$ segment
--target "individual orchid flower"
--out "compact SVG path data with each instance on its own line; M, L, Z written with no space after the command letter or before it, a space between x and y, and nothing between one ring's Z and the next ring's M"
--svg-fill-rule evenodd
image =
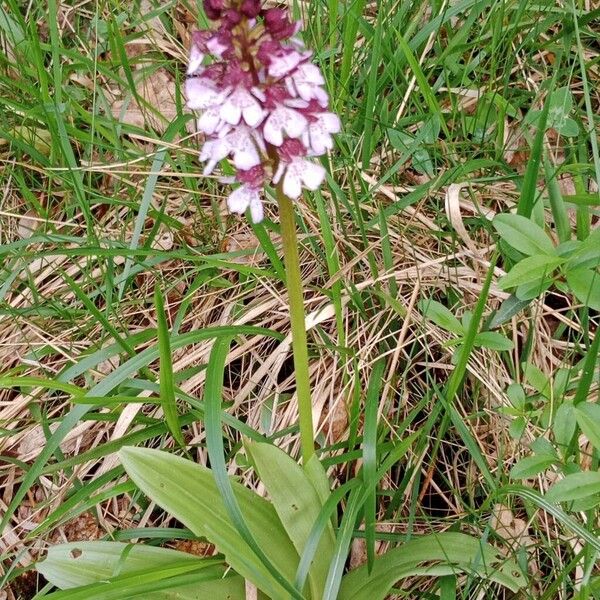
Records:
M197 127L206 137L199 158L205 163L204 174L211 174L220 161L229 159L237 171L233 182L239 184L228 197L227 204L231 212L242 213L248 210L253 221L258 222L263 219L262 190L268 184L279 185L288 198L299 199L303 188L315 191L325 179L325 169L313 159L332 149L334 144L332 136L341 130L340 119L328 109L328 95L324 88L325 80L318 67L310 62L311 54L299 38L300 23L291 21L285 11L279 8L263 9L261 0L203 0L206 17L219 23L216 29L193 32L185 88L187 107L198 112ZM204 65L207 55L214 59L210 64Z
M227 204L230 211L234 213L242 214L249 208L253 223L261 222L264 214L261 196L261 192L264 185L264 169L259 165L247 170L241 170L237 172L237 180L242 184L230 194L227 200Z
M325 169L319 164L313 162L305 158L306 150L302 143L297 140L286 140L282 146L280 160L276 171L273 178L273 182L276 186L282 179L282 188L284 193L290 198L296 200L300 197L302 188L304 188L314 191L319 188L325 177Z
M302 135L302 142L310 154L314 156L318 156L324 154L333 148L333 143L332 134L340 133L341 127L341 123L339 118L335 113L323 111L317 101L312 100L303 112L308 120L308 124Z
M215 139L210 139L206 141L200 155L200 161L208 161L204 171L205 176L210 174L218 162L230 155L232 155L234 166L239 169L248 169L261 164L261 146L262 141L253 129L242 125Z

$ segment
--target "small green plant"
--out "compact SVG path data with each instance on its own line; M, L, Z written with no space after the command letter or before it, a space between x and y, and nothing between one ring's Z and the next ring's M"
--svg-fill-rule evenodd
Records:
M550 93L547 102L549 103L547 119L545 125L545 129L554 129L561 135L567 137L577 136L580 130L576 121L571 117L573 110L573 96L568 87L562 87ZM524 120L524 124L536 127L538 126L543 114L543 110L530 110L527 114Z
M515 264L499 282L501 288L507 290L513 289L516 297L523 301L529 301L539 296L554 285L557 289L574 295L584 306L600 311L600 229L596 229L584 240L569 240L556 245L541 227L530 219L516 214L499 214L494 219L493 224L503 241L511 247L510 256Z
M414 135L393 129L388 129L388 137L393 147L401 153L399 162L403 162L411 158L413 167L418 173L432 177L435 175L435 165L426 146L432 146L439 137L440 129L440 121L437 116L433 116L427 121L419 125Z
M514 383L508 387L507 393L512 406L505 409L505 414L515 417L511 427L512 437L520 437L528 420L533 420L544 433L535 439L529 446L532 453L518 461L511 469L511 479L529 479L551 469L562 475L547 491L544 499L553 503L564 503L568 510L574 512L588 510L600 505L600 472L586 467L588 455L600 451L600 404L587 400L593 376L600 365L600 336L596 336L579 368L559 369L552 381L531 364L524 365L525 380L535 391L528 397L520 384ZM580 449L579 436L584 435L589 444Z
M453 364L457 363L464 343L470 327L473 315L471 311L465 310L460 320L447 308L441 303L431 299L419 301L419 307L424 317L425 317L446 331L457 336L446 342L445 346L455 346L457 350L453 353L452 360ZM481 331L475 334L472 345L476 348L485 348L496 351L511 351L514 347L514 343L501 333L493 331Z

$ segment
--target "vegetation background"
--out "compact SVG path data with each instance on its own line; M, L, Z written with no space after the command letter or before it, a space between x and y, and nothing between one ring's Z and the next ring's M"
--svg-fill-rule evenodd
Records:
M376 448L378 460L411 433L417 433L405 457L386 472L377 489L376 548L378 554L420 532L462 531L487 540L517 562L530 581L518 598L600 598L598 529L600 432L598 369L598 285L585 295L575 275L559 271L520 299L500 279L526 255L493 217L525 207L554 243L587 239L598 229L600 9L589 0L498 0L364 1L315 0L290 4L325 75L343 130L328 161L328 186L297 205L309 330L314 411L319 453L336 488L359 471L365 442ZM201 398L212 341L205 332L227 325L237 337L226 362L224 404L229 416L224 433L228 469L250 488L261 489L241 450L241 438L254 430L296 456L298 445L288 314L275 201L268 202L267 220L258 226L227 214L224 191L215 178L201 177L192 122L181 92L191 31L204 21L197 4L186 0L0 1L0 369L0 589L1 599L30 599L46 584L32 567L52 543L93 539L142 540L208 555L213 547L179 531L174 542L176 521L144 499L126 477L114 453L124 445L146 445L181 452L163 417L172 408L158 392L159 352L154 286L162 289L172 349L172 397L179 413L180 435L194 460L206 464ZM395 590L398 598L514 598L505 588L452 576L408 578ZM366 561L365 535L356 529L348 564ZM565 474L581 478L550 500L542 495ZM277 339L248 333L247 324L280 333ZM376 415L376 427L365 431L365 415Z

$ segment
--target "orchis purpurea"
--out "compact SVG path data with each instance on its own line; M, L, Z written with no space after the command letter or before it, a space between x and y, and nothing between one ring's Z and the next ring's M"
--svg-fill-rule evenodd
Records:
M299 38L300 23L290 21L285 11L278 8L263 9L261 0L203 0L207 18L220 22L216 30L202 30L193 33L185 89L188 107L200 113L196 124L205 137L199 160L206 163L203 173L210 174L221 160L229 159L236 171L233 181L240 184L230 195L227 203L231 212L242 213L249 207L252 220L257 223L263 219L262 193L265 183L280 184L284 194L296 201L304 189L317 190L326 175L323 166L309 159L324 154L333 147L332 135L340 131L340 121L337 115L327 110L328 96L323 87L325 81L318 67L309 62L312 55ZM209 65L203 65L206 54L215 60Z

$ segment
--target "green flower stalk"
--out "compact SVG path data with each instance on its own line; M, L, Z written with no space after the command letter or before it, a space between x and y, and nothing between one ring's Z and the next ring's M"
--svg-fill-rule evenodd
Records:
M307 342L301 273L300 269L294 207L289 197L284 194L280 185L277 190L286 272L292 334L292 343L298 406L302 457L305 466L314 453L314 434L312 420L312 403L311 399Z

